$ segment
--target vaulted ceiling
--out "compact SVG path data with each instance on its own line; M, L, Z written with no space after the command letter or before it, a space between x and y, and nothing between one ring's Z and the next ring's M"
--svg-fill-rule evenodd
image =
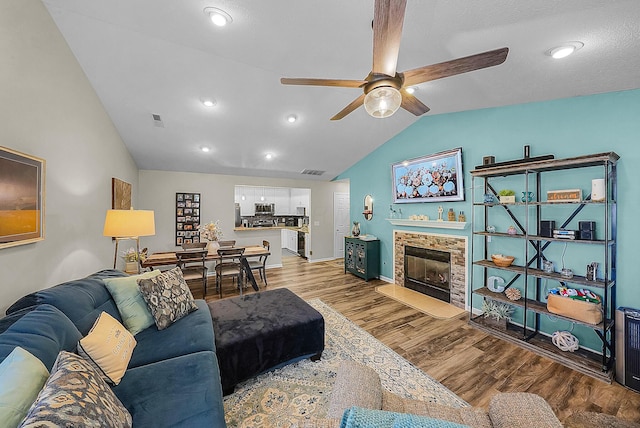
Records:
M375 0L108 0L43 0L140 169L330 180L420 118L401 109L388 119L371 118L362 107L337 122L328 120L363 92L357 88L283 86L280 77L364 79L372 67L372 23ZM408 0L397 70L410 69L504 47L511 49L505 64L418 85L415 95L431 109L430 115L637 88L640 84L640 1L634 0L481 0ZM585 44L580 50L561 61L550 58L547 50L573 40ZM225 27L215 27L203 11L207 7L221 8L234 19ZM304 169L326 171L320 176L301 175ZM215 98L214 107L204 107L202 99ZM293 113L299 119L291 124L285 118Z

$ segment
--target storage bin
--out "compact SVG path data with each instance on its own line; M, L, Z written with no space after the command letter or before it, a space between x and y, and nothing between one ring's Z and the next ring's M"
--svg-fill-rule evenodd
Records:
M602 320L602 307L601 303L594 303L586 301L572 299L568 297L552 294L548 294L547 307L549 312L571 318L589 324L599 324Z

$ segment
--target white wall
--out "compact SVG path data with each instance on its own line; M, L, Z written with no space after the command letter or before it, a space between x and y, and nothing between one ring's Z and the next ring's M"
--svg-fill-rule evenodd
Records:
M40 0L1 0L0 5L0 105L0 145L46 159L45 241L0 250L0 311L4 312L9 305L25 294L74 278L81 277L112 265L114 247L111 239L102 236L105 211L111 207L111 178L116 177L133 184L134 196L137 189L137 168L75 58Z
M155 210L156 236L141 238L141 247L148 247L150 252L175 251L175 193L180 192L201 193L200 215L202 223L219 220L225 239L235 239L239 245L261 244L263 239L270 240L273 255L268 258L268 265L281 265L281 241L280 230L268 230L234 232L234 185L248 185L280 187L311 188L310 229L313 253L309 261L333 258L333 192L349 192L348 182L319 182L315 181L265 178L193 173L141 170L139 174L139 204L141 208Z

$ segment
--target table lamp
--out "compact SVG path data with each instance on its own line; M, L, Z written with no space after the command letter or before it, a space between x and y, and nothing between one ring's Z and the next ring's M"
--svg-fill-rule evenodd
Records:
M155 235L155 230L154 211L148 210L134 210L133 208L129 210L117 210L113 209L107 211L104 226L103 235L115 238L114 270L116 268L119 240L132 239L136 241L136 253L139 259L140 250L139 247L139 237ZM137 267L137 271L140 272L140 265L138 259Z

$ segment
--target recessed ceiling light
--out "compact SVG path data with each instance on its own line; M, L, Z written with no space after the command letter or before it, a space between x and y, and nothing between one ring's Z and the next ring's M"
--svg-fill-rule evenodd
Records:
M216 105L217 103L217 101L215 99L211 98L202 98L201 101L204 106L208 107L212 107Z
M416 87L412 86L405 88L405 91L410 94L413 94L417 89Z
M287 116L287 120L289 123L293 123L297 121L297 116L295 114L291 114Z
M212 7L208 7L204 9L204 14L208 15L214 25L219 26L225 26L228 24L232 23L233 19L229 14L222 10L217 8Z
M568 42L560 46L555 47L547 51L546 54L550 56L555 59L559 59L564 58L572 54L576 51L582 48L585 45L581 42L577 41Z
M273 154L269 153L268 152L265 156L265 157L267 160L271 160L273 158Z
M202 148L201 146L201 151L205 153L207 153L211 151L210 147L204 146Z

